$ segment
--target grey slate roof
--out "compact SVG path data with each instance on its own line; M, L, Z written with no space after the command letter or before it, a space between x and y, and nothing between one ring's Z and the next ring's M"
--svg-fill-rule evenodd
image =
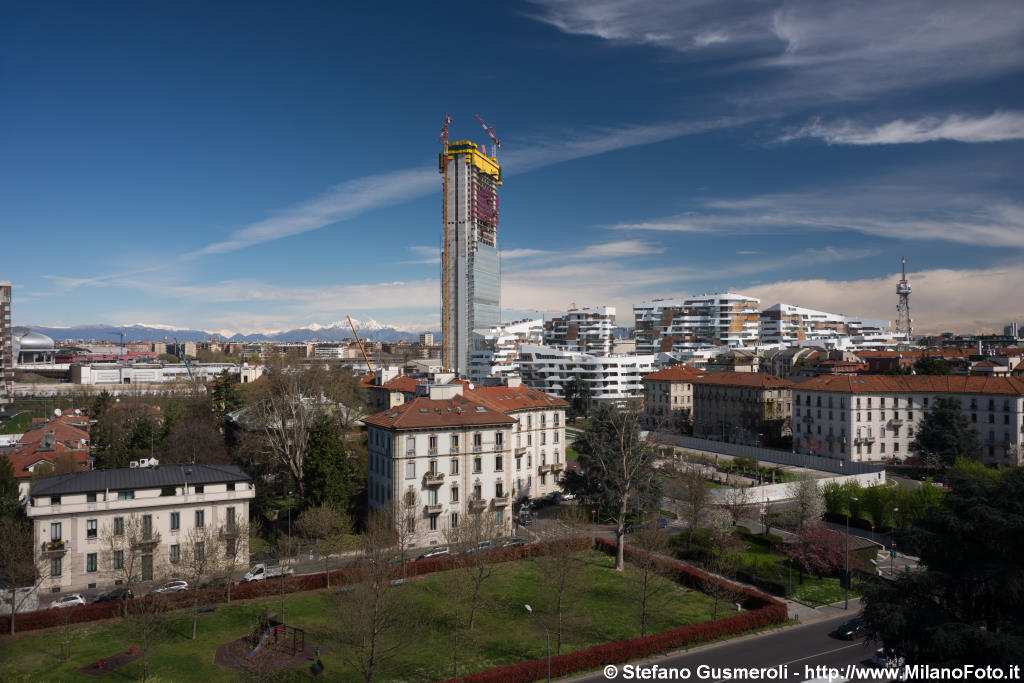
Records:
M146 468L123 468L72 473L43 478L36 481L31 490L31 496L46 496L133 489L159 488L183 484L186 480L189 485L234 482L248 482L252 479L238 467L233 465L172 465Z

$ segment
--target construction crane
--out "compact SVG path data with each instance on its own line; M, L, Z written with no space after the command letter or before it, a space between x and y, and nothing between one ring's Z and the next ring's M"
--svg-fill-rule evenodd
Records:
M365 349L355 328L352 319L348 315L346 316L360 349L370 373L373 375L374 371L366 353Z
M501 146L501 142L497 137L493 126L489 127L482 119L479 115L474 115L476 119L487 133L492 141L492 158L497 159L498 150Z
M192 369L184 352L183 345L179 344L177 339L175 336L174 340L175 352L176 354L184 364L188 372L190 378L194 386L196 383L196 378L193 373Z

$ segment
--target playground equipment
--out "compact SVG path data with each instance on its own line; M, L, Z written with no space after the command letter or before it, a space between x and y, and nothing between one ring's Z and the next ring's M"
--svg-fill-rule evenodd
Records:
M305 650L305 633L303 629L290 626L274 619L276 613L269 609L260 615L258 624L248 636L248 641L255 646L245 659L250 661L269 649L288 653L293 656Z

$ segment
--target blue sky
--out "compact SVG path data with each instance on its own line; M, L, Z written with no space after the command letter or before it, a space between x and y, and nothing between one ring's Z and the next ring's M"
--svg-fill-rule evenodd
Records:
M0 11L0 278L15 283L14 323L48 325L153 323L221 331L277 330L354 318L421 330L439 321L440 178L435 170L442 113L453 116L452 139L486 139L472 115L480 114L501 136L504 173L499 239L503 252L503 304L508 317L577 305L615 305L624 323L634 301L728 289L776 301L891 320L900 255L906 255L914 292L911 302L916 330L991 329L1024 317L1022 161L1024 151L1024 4L1017 2L927 2L540 0L535 2L397 3L7 3Z

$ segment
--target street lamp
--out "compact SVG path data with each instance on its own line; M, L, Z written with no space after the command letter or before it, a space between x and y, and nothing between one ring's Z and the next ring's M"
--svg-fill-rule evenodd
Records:
M544 630L546 636L547 650L547 681L550 683L551 679L551 665L550 642L550 635L547 628L534 613L530 605L525 603L524 608Z
M895 524L894 519L895 513L899 511L899 507L894 507L891 512L891 523L890 527L891 531L890 564L890 574L893 575L894 571L895 543L894 536L895 538Z
M845 591L845 604L844 609L848 610L849 602L849 589L851 581L849 565L849 530L850 502L857 502L859 499L855 497L849 497L846 509L846 537L845 560L845 573L844 577Z

